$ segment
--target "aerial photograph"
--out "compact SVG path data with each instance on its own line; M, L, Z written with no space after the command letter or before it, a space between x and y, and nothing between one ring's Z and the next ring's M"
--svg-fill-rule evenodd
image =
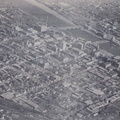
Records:
M0 120L120 120L120 0L0 0Z

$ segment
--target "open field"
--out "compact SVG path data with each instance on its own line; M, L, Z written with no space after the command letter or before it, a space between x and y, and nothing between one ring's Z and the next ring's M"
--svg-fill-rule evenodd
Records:
M50 12L46 12L50 10L45 11L44 9L46 9L42 7L44 6L41 6L39 7L34 4L30 3L28 2L30 1L22 0L16 0L18 1L12 0L8 0L10 1L4 0L8 2L4 2L7 3L9 5L14 5L20 8L30 14L35 17L41 21L45 21L46 23L47 19L48 16L48 22L47 22L49 26L60 27L69 26L72 24L68 23L68 21L63 19L65 19L66 18L59 19L61 18L57 16L59 15L57 15L50 14Z
M30 3L30 4L35 6L41 9L42 9L47 12L47 13L52 15L67 23L70 25L74 25L74 23L73 23L61 15L59 14L55 11L42 4L41 3L36 1L37 0L24 0L29 3Z

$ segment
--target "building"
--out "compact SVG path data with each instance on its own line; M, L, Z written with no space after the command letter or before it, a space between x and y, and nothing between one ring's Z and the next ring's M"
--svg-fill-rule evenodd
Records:
M41 25L41 32L45 32L48 31L48 27L45 25Z

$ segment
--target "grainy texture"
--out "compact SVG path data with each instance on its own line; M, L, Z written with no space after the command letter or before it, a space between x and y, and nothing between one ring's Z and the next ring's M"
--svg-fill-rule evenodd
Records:
M120 47L120 0L44 0L1 0L0 3L0 120L120 120Z

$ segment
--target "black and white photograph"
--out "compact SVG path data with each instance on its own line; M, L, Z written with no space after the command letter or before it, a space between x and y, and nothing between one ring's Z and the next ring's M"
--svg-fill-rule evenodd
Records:
M120 0L0 0L0 120L120 120Z

